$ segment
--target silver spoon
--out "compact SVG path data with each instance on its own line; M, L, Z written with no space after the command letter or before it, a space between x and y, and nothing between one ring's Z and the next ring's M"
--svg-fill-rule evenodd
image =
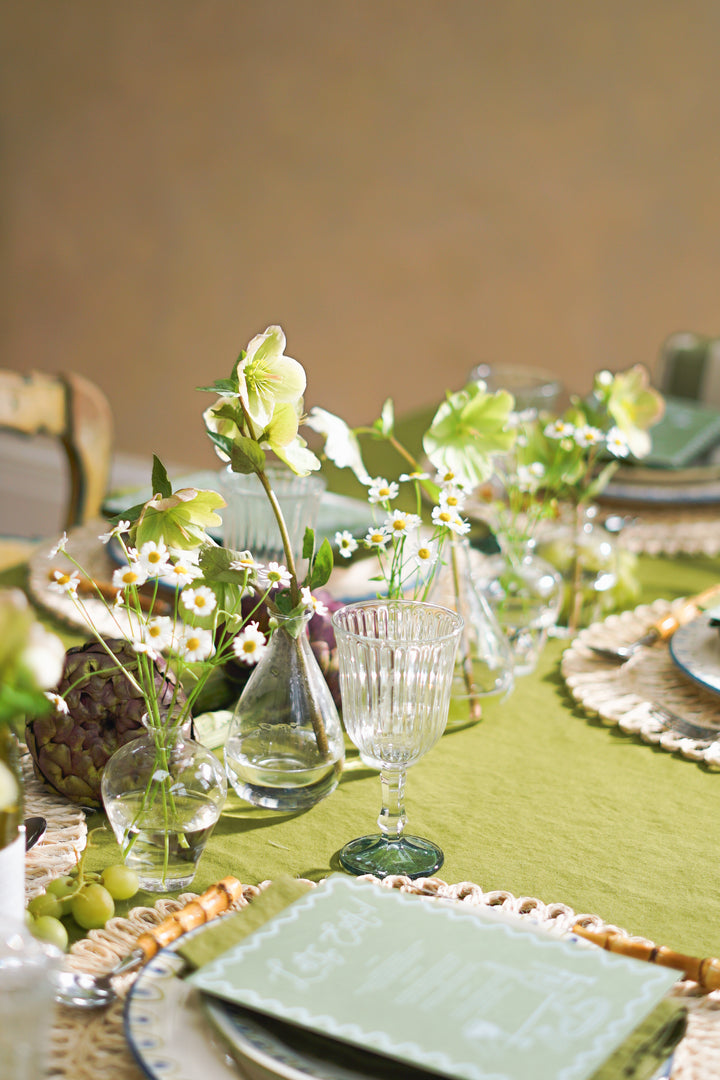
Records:
M111 971L103 975L97 975L81 972L62 970L54 974L55 989L54 998L57 1003L68 1006L89 1009L108 1006L118 996L112 981L117 977L133 970L141 965L146 958L142 949L135 949L115 966Z
M45 834L47 827L47 822L45 818L41 816L33 816L26 819L24 823L25 827L25 844L26 852L30 850Z

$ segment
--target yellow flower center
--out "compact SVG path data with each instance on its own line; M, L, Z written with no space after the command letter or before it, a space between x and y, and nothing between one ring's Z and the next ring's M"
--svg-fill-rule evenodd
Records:
M200 638L196 637L189 637L187 640L187 647L189 651L193 651L197 650L200 646Z
M422 547L418 549L418 557L422 559L428 559L432 556L430 550L426 547Z
M442 522L448 523L452 520L452 516L449 512L445 511L441 511L438 515L439 520L444 521Z
M393 529L397 531L401 531L406 528L406 523L405 519L398 519L393 522Z

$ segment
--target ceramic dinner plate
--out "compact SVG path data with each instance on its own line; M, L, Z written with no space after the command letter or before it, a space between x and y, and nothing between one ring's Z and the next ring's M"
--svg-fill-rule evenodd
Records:
M202 995L179 976L184 962L171 948L160 952L139 974L125 1003L125 1034L137 1062L150 1080L267 1080L278 1077L289 1080L408 1080L435 1075L367 1054L364 1067L354 1064L359 1053L265 1017Z
M675 664L689 677L706 689L720 693L720 629L710 625L710 614L704 613L676 631L670 639L669 650Z

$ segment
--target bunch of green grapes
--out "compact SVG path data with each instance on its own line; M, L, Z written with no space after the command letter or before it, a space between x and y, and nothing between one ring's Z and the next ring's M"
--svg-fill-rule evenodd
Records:
M113 864L98 873L84 870L85 857L90 846L90 836L87 845L74 871L50 881L45 892L33 898L27 905L27 914L29 929L34 936L55 946L63 951L67 949L69 937L67 929L62 920L70 916L82 930L102 928L115 912L115 901L123 901L132 898L139 890L139 882L136 872L121 864Z

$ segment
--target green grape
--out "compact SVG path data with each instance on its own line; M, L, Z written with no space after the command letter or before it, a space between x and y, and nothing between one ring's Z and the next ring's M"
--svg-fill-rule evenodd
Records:
M101 878L102 884L114 899L119 901L130 899L139 891L139 880L135 871L121 864L108 866L102 873Z
M42 915L34 920L30 927L30 931L35 938L52 945L64 952L68 946L68 934L66 928L60 920L50 915Z
M34 920L45 916L57 919L63 914L62 909L62 903L58 897L48 892L44 892L31 899L27 905L27 909L32 916Z
M78 889L78 885L77 878L69 875L65 875L53 880L47 885L47 893L51 894L59 900L61 907L61 912L62 916L70 915L71 909L72 897Z
M114 901L108 890L98 883L84 884L77 894L72 898L71 907L72 916L80 927L84 929L102 928L105 924L114 914Z

